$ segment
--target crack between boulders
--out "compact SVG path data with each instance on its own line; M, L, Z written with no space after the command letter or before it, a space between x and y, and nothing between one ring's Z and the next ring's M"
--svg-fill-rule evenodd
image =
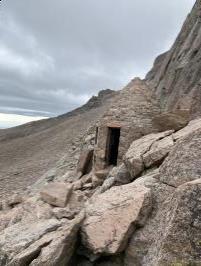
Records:
M163 137L158 138L158 139L153 141L151 144L141 156L142 163L143 165L143 170L151 168L152 167L149 167L147 168L144 162L143 156L147 154L149 152L150 152L155 143L156 143L163 139L167 137L172 137L173 143L177 142L174 140L173 133L169 133L169 134ZM166 157L167 157L169 153L164 157L165 158L161 161L163 162Z
M31 260L27 261L28 266L29 265L36 259L40 256L41 252L43 249L44 248L48 246L53 241L51 240L45 243L38 248L40 249L36 251L30 259Z
M163 181L159 180L160 182L161 183L168 186L176 189L177 187L173 185L171 185Z

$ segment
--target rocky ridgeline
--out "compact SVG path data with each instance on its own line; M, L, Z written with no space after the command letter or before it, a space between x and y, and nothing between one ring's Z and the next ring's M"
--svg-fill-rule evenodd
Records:
M201 236L201 182L200 177L201 167L201 119L191 121L186 127L178 131L171 130L147 135L133 142L124 157L124 162L119 166L111 169L106 179L91 172L80 179L74 177L63 182L63 179L43 184L38 191L30 192L25 195L14 195L1 203L0 220L0 265L19 266L29 265L104 266L108 265L123 266L132 266L139 265L150 266L183 265L201 265L201 246L200 242Z

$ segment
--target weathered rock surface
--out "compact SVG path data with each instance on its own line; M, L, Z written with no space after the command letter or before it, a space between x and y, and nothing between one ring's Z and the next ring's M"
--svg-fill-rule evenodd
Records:
M132 183L132 178L129 172L124 163L123 163L118 166L113 168L110 172L108 177L110 177L108 178L114 177L115 181L115 184L121 185L130 183L131 181Z
M190 134L184 138L179 140L172 150L169 155L161 166L160 169L160 178L161 182L165 183L171 186L177 187L185 183L196 179L201 178L201 128L195 132Z
M201 129L201 119L197 119L190 121L187 126L173 134L173 137L176 142L177 140L185 137L186 136L187 136L192 133L197 131L197 130Z
M201 265L201 247L200 243L201 235L201 181L200 179L181 185L175 192L172 198L168 207L165 212L166 214L160 223L159 227L160 231L157 238L155 240L155 244L153 248L150 253L150 265L162 266L171 265Z
M156 163L160 160L163 159L168 152L171 145L171 140L169 139L166 141L163 140L160 146L160 143L157 144L156 143L151 152L150 150L155 142L168 136L172 134L174 132L172 131L167 131L161 133L151 134L143 137L137 140L132 143L124 158L124 162L130 173L132 177L132 178L136 178L145 168L143 157L146 158L146 162L148 166L154 165ZM146 156L147 153L147 158Z
M53 208L52 206L41 201L39 197L32 198L27 198L23 203L16 206L13 209L0 212L0 219L1 223L0 230L0 265L3 266L7 265L12 266L39 265L50 265L54 266L61 265L67 265L71 266L70 260L74 252L75 245L78 239L77 234L84 217L84 212L80 212L80 207L78 203L79 197L73 195L72 198L73 203L69 201L69 214L72 214L72 207L74 211L74 215L70 217L67 214L67 208ZM76 209L78 204L79 208Z
M75 247L76 244L78 239L77 234L80 227L80 225L84 217L84 213L82 213L77 217L70 223L65 225L55 233L54 237L49 245L44 247L41 252L39 256L34 260L32 261L31 266L49 266L51 262L51 266L71 266L71 259L73 255Z
M151 213L144 226L144 227L138 229L133 235L130 240L127 248L125 254L124 266L134 266L132 265L141 266L151 266L150 262L149 251L153 245L155 247L155 240L158 236L157 235L160 228L160 222L164 215L163 210L167 205L169 201L168 200L171 196L175 190L174 188L166 185L162 183L158 180L159 175L159 171L155 170L150 173L135 180L134 184L138 185L139 184L149 188L151 191L152 196L153 208Z
M171 135L155 142L153 144L148 152L143 155L143 161L146 168L148 168L154 165L160 164L162 160L166 157L174 145L173 136Z
M77 167L77 172L82 174L82 175L86 174L90 172L92 167L93 154L93 150L92 149L90 150L86 150L81 152Z
M200 12L201 1L197 0L192 11L186 20L179 35L176 40L170 51L160 57L161 60L157 59L153 69L147 76L147 81L160 100L162 109L171 111L181 109L188 109L193 117L195 117L201 113L201 88L200 83L201 63L200 65L201 51L200 47L201 41L201 29L200 18L201 10Z
M55 219L52 219L48 220L42 220L37 222L27 223L18 223L11 226L5 229L0 235L0 248L1 252L0 254L1 258L5 256L6 257L8 253L10 257L13 257L23 250L30 246L32 243L38 240L44 235L52 231L54 231L61 225L60 222Z
M65 183L59 183L53 182L55 183L50 183L44 187L44 188L40 193L42 200L50 204L51 205L59 207L65 207L70 196L72 191L72 185L69 185Z
M144 224L152 206L150 191L148 188L141 186L137 186L132 183L127 185L112 188L104 193L97 196L86 208L86 218L82 227L82 243L94 254L114 254L123 250L126 246L128 239L134 230L135 226Z
M153 118L153 122L159 130L159 131L174 130L178 130L186 126L188 123L190 119L190 115L189 110L176 110L178 111L170 112L164 112L158 115Z

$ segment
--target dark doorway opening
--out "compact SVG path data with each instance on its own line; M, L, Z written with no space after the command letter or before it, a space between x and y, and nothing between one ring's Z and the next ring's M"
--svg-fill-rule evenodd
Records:
M106 161L108 165L117 165L118 155L119 146L120 136L120 128L108 128L108 135L106 151Z

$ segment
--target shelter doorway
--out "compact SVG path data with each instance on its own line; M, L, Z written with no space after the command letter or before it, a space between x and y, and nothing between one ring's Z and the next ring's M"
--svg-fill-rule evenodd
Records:
M107 165L117 165L118 155L119 146L120 138L120 128L115 128L109 127L108 130L107 142L106 151L106 161Z

